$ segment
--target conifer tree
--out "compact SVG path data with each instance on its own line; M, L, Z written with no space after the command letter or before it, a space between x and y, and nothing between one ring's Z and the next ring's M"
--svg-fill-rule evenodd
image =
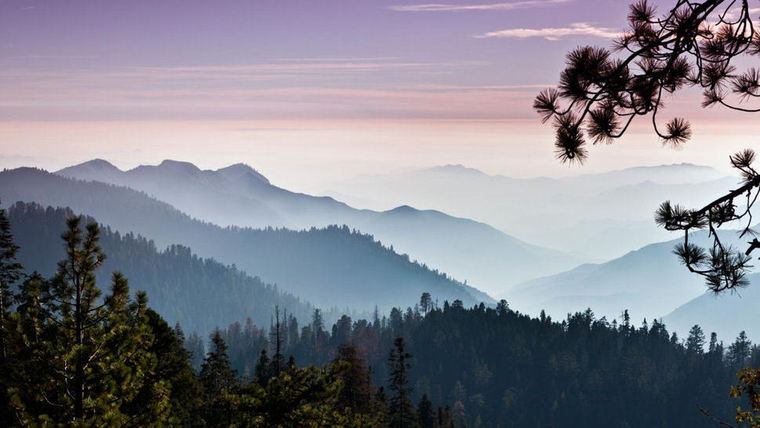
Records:
M0 209L0 370L5 362L7 355L5 339L5 326L8 315L8 311L12 303L12 287L22 276L22 267L16 260L17 254L19 247L14 243L11 231L11 226L4 209Z
M0 209L0 407L0 422L10 421L12 418L7 390L9 386L6 381L10 375L11 369L8 357L6 331L9 327L8 322L9 309L12 304L12 287L22 276L22 266L17 262L16 257L19 247L14 243L11 231L11 226L4 209Z
M283 329L280 320L279 307L275 305L275 321L272 327L271 340L275 347L275 351L271 363L271 371L274 376L279 376L282 371L285 367L285 361L283 353L282 355L283 337Z
M716 349L717 345L717 333L713 332L712 331L708 348L708 352L710 353L714 353Z
M342 363L343 367L338 377L343 381L343 386L337 400L336 409L350 408L355 413L369 413L373 408L372 404L374 392L374 386L371 380L369 370L366 366L364 360L359 357L357 349L353 345L345 344L339 347L336 356L333 361L334 366Z
M687 339L686 344L687 351L693 354L702 354L704 351L705 340L705 336L703 331L699 325L694 325L690 330L689 335Z
M58 270L51 281L41 281L38 275L34 275L22 285L19 297L19 311L16 317L19 354L27 356L19 370L19 376L35 379L37 372L45 379L38 384L17 384L13 390L14 407L21 424L36 424L51 420L72 425L141 423L161 423L167 416L168 405L162 398L168 385L160 385L154 389L150 409L141 409L139 414L130 414L128 403L133 400L144 384L145 376L155 368L155 356L147 350L153 339L146 317L147 297L138 292L134 301L130 299L127 281L119 272L113 272L110 294L103 299L95 280L95 272L105 259L98 245L99 231L96 223L87 224L85 232L81 229L79 216L67 220L67 230L63 236L67 257L59 263Z
M420 299L420 309L424 312L422 313L426 315L428 311L432 309L432 301L431 294L428 292L423 292Z
M190 353L190 359L191 365L196 372L199 372L204 359L206 354L204 342L200 336L197 332L192 332L185 342L185 347Z
M419 425L420 428L434 428L435 424L435 415L433 409L433 405L429 398L427 394L423 394L418 404L417 409L417 413Z
M239 387L235 372L231 367L226 344L218 330L211 335L212 348L202 364L199 376L199 380L203 388L203 396L204 406L203 413L206 424L218 425L226 421L228 425L232 422L232 395L238 392Z
M751 352L751 342L748 338L745 331L741 331L734 343L729 346L726 357L727 362L729 366L736 370L744 368L749 361L749 359Z
M15 407L22 403L26 406L25 412L32 415L44 414L45 388L49 384L52 371L51 359L43 357L43 347L50 334L55 334L54 326L45 322L42 291L46 288L45 281L36 271L19 285L19 291L16 297L16 313L11 315L6 325L9 348L15 350L9 354L9 369L3 376L4 392L10 391L15 404L7 403L3 415L3 425L9 426L20 422ZM42 385L44 388L25 388L24 385Z
M413 404L410 398L413 388L409 386L408 371L411 367L410 360L412 356L406 351L404 341L402 337L397 337L394 342L394 346L390 353L389 360L390 379L389 380L389 388L391 392L389 408L390 427L395 428L407 428L416 426L416 417Z
M166 386L169 391L168 395L170 423L189 427L201 405L201 386L195 376L194 370L190 363L190 352L184 346L184 334L178 323L173 330L154 310L148 309L146 313L149 325L154 337L153 343L148 350L155 355L157 363L154 369L147 375L143 386L138 395L129 405L133 413L139 413L151 407L155 390Z
M267 383L273 377L272 368L272 364L271 360L268 356L266 348L262 348L260 355L255 367L254 377L254 381L262 387L266 387Z

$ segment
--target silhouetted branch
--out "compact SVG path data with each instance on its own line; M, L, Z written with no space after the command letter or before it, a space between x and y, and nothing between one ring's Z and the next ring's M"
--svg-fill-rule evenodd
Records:
M708 0L701 2L679 0L663 17L655 17L656 10L645 0L630 5L629 30L616 41L616 51L628 53L618 59L607 49L587 46L571 51L567 57L567 66L561 74L558 88L543 91L535 98L534 107L546 122L554 117L556 156L564 162L582 162L587 155L586 137L591 137L594 144L602 142L609 143L623 135L634 118L651 114L653 131L667 144L678 145L690 139L692 129L687 121L680 118L671 119L663 126L658 123L658 115L663 107L663 99L686 86L697 86L704 89L703 106L721 105L737 111L760 112L760 108L741 106L745 102L760 97L760 72L755 67L738 74L733 64L737 57L760 54L760 38L752 21L747 0ZM621 128L620 117L626 120Z
M697 407L701 413L708 417L709 418L714 422L719 425L732 428L736 428L736 426L728 423L717 418L710 413L699 405L697 405Z
M708 0L700 1L676 0L674 6L660 17L647 0L640 0L630 6L628 31L616 41L615 48L623 56L617 57L609 49L587 46L570 51L557 88L542 91L533 102L543 121L554 120L556 156L563 162L583 162L588 155L587 137L595 144L610 143L623 136L636 117L650 115L654 133L666 144L677 146L690 139L692 134L690 124L684 119L674 118L662 125L657 118L663 109L663 99L688 86L703 88L703 107L719 105L741 112L760 112L760 108L742 104L760 98L760 70L752 67L740 73L736 69L737 58L760 55L760 37L751 18L748 0ZM732 166L741 172L744 180L741 186L697 210L689 210L665 201L657 211L656 222L667 230L684 232L684 242L673 250L690 271L703 276L712 291L719 292L747 285L746 273L752 251L760 245L754 240L745 252L736 251L721 241L717 229L734 221L746 219L748 224L740 231L740 237L751 233L752 209L759 196L760 175L751 165L755 157L754 151L746 150L730 157ZM713 242L710 248L702 248L689 242L689 231L706 229ZM740 208L736 200L745 196L747 204Z

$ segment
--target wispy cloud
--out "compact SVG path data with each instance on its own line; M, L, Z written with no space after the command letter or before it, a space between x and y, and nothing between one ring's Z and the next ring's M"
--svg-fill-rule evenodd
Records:
M436 3L405 5L395 5L388 8L392 10L402 12L439 12L462 11L504 10L510 10L532 8L570 2L571 0L525 0L521 1L484 4L440 4Z
M735 7L725 12L724 19L729 20L733 20L738 18L740 13L742 9L741 7ZM748 12L751 18L756 14L760 13L760 8L748 8Z
M619 37L623 34L611 28L603 27L597 27L584 22L573 23L568 27L533 29L522 28L508 29L490 32L473 36L476 38L521 38L519 39L540 37L549 40L555 41L568 36L587 36L605 38L615 38Z
M397 60L401 58L389 56L387 57L306 57L278 58L275 60L282 62L353 62L377 62Z
M112 67L100 66L61 68L53 70L43 67L0 67L0 87L17 88L42 83L54 83L60 87L79 85L90 87L100 85L104 87L113 86L119 87L134 86L191 84L195 86L203 84L220 84L237 85L278 80L313 79L336 81L343 77L356 77L395 72L431 74L480 66L486 63L478 61L426 62L405 61L301 62L290 62L226 65L155 67L147 66L134 66Z

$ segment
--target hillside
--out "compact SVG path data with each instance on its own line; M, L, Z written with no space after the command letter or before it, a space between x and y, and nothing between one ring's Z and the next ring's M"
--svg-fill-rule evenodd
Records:
M703 278L689 272L672 252L675 245L682 240L676 240L648 245L609 262L598 264L587 264L563 273L525 282L515 287L506 297L519 310L535 314L544 309L553 316L560 317L589 307L599 316L605 315L609 319L618 318L624 309L628 309L634 319L649 318L660 318L686 302L701 295L705 290ZM706 232L692 234L691 241L700 245L706 244ZM737 235L727 231L723 242L728 242Z
M576 256L528 244L486 224L432 210L418 210L406 204L383 212L356 209L334 199L292 192L274 185L254 169L242 164L238 164L216 170L202 170L190 163L166 160L158 165L144 165L123 172L105 160L94 160L57 171L59 175L126 186L149 194L194 217L224 226L232 225L246 227L284 227L297 230L343 224L370 234L383 243L433 268L440 269L489 293L502 293L515 284L535 277L540 273L557 273L576 266L584 260Z
M283 293L275 286L263 283L259 278L249 276L233 267L225 266L211 259L202 259L185 247L175 245L159 251L153 242L130 233L121 234L108 228L102 228L100 244L107 258L98 275L99 286L106 291L110 285L111 271L120 270L128 279L132 290L147 291L150 306L172 325L179 322L185 331L196 331L204 335L218 327L222 328L249 318L257 325L268 326L275 305L302 320L310 319L313 308L307 303L287 293ZM55 273L57 262L66 256L59 236L64 232L66 218L73 215L72 210L18 202L7 210L16 244L20 246L19 260L28 272L35 270L48 278ZM87 223L96 220L87 217Z
M706 331L718 333L719 337L729 340L737 336L740 331L744 330L750 339L756 342L760 340L760 290L760 273L748 276L751 282L749 286L734 293L725 293L718 295L709 292L701 295L689 301L665 316L663 320L673 331L678 331L680 335L684 335L693 324L701 324Z
M200 257L210 257L254 275L318 306L371 310L376 305L382 308L419 299L421 293L427 291L440 301L460 299L468 305L480 302L463 285L444 274L412 262L409 258L384 247L370 236L344 227L332 227L299 231L276 229L223 228L196 220L170 206L135 190L101 183L72 180L37 169L21 168L0 172L0 199L7 202L26 201L46 205L70 207L74 212L87 214L123 233L134 232L154 240L159 248L174 244L188 245Z
M510 235L534 244L567 252L582 254L595 261L605 261L651 243L669 239L668 234L653 223L653 213L661 202L671 199L687 206L700 205L736 185L738 180L712 168L689 164L676 164L633 168L561 178L518 178L501 175L492 175L460 165L448 165L388 175L366 175L340 181L320 190L327 195L340 195L344 201L378 209L409 203L486 223Z

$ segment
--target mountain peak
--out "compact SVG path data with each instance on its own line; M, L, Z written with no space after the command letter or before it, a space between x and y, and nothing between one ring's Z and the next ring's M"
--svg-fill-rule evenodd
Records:
M91 160L75 165L65 168L59 171L59 172L67 170L76 169L85 169L103 171L120 171L116 166L105 160L100 158L96 158Z
M485 173L477 169L473 168L460 164L446 164L432 167L428 169L428 171L435 172L441 172L459 174L485 175Z
M260 181L265 183L270 184L269 180L264 176L256 170L250 166L244 163L238 163L216 170L216 172L228 177L231 176L237 177L246 176L252 176Z
M638 166L624 169L621 171L646 170L655 170L660 169L664 170L671 169L694 170L703 170L701 171L716 170L709 166L685 162L681 163L664 164L654 165L650 165Z
M119 176L122 172L121 170L109 162L103 159L96 158L89 161L61 169L54 173L61 176L86 180L101 180L105 177L114 178Z
M161 162L158 166L160 168L167 169L171 168L172 169L184 171L189 172L199 172L200 170L197 166L189 162L166 159Z
M420 211L408 205L402 205L385 212L388 213L396 213L398 214L403 213L408 214L417 213Z

